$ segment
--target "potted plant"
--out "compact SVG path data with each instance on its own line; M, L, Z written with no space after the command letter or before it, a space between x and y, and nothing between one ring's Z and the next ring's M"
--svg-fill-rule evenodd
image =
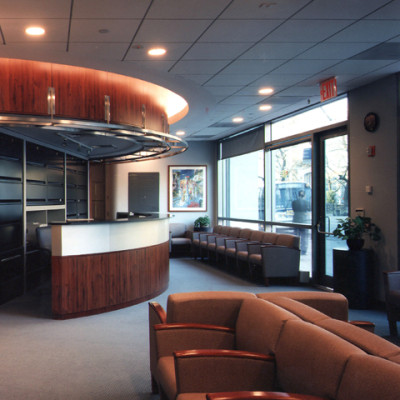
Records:
M194 222L194 230L197 231L206 231L209 229L210 225L210 220L208 216L206 215L196 219Z
M367 234L372 240L376 241L381 238L381 229L371 222L371 218L363 216L356 216L355 218L351 218L339 219L339 223L336 228L333 232L333 235L346 241L348 246L350 250L359 250L363 248L364 242L364 235Z

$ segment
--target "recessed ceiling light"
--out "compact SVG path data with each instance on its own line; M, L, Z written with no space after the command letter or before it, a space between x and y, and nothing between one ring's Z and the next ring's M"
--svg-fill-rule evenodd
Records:
M162 48L153 48L148 51L148 54L152 56L160 56L165 54L166 53L166 49Z
M187 133L184 131L178 131L177 130L176 135L181 136L183 136Z
M262 95L269 94L270 94L274 92L274 89L269 87L264 87L266 88L262 88L257 92L260 94L264 94Z
M271 110L272 106L268 104L263 104L265 105L260 105L259 110L264 111L266 111Z
M243 122L244 118L243 120L243 117L236 117L231 120L235 123L238 123Z
M44 28L36 26L32 26L25 29L25 33L32 36L37 36L44 35L45 31Z

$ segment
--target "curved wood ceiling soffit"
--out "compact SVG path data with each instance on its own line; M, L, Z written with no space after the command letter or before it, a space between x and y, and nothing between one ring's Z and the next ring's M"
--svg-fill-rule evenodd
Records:
M187 146L185 141L169 134L169 124L181 119L188 111L188 106L184 99L169 90L142 80L113 73L85 68L41 62L11 59L0 59L0 125L7 126L39 127L56 132L62 142L75 143L85 157L90 160L106 159L110 161L136 161L140 159L158 158L176 154L185 150ZM101 145L102 140L107 144Z

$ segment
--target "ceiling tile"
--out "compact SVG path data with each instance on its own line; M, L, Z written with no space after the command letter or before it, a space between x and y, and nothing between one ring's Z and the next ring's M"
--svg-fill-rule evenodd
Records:
M167 72L170 69L174 63L174 61L156 60L151 60L147 61L143 60L131 61L126 60L124 62L128 63L136 68L137 68L141 69L145 71L147 69L157 71Z
M138 43L134 43L129 50L126 59L129 60L146 60L144 61L160 60L160 61L164 60L168 61L180 59L183 53L187 50L191 43L163 43L161 42L156 44L166 49L167 53L163 56L159 58L154 58L148 55L148 51L152 46L151 44L147 43L142 44Z
M155 43L159 42L163 43L170 42L184 42L184 43L196 40L200 35L209 25L211 21L205 20L177 20L173 21L169 20L145 20L142 25L135 39L136 42L149 43Z
M228 59L229 60L237 58L241 54L248 49L249 45L248 43L196 43L185 55L183 59L188 60L216 60L214 59L224 60Z
M325 42L316 45L312 48L299 55L296 59L306 59L313 60L322 59L343 60L351 57L371 47L371 43L335 43Z
M283 60L291 59L309 48L315 44L313 43L269 43L261 42L253 47L240 57L240 59L249 59L254 60L261 59L272 60L276 59Z
M85 42L130 42L141 20L115 19L73 19L71 24L70 41ZM100 29L107 29L108 33L100 33Z
M223 86L207 86L206 89L215 96L219 96L224 97L229 96L235 93L241 89L241 86L229 86L231 87Z
M66 43L68 36L69 19L35 19L35 24L42 26L46 31L46 35L39 37L30 37L25 34L25 28L32 24L32 19L6 19L4 20L0 19L0 23L6 43L19 42L29 43L34 42L44 43L45 42L57 42L61 41Z
M256 42L260 40L278 25L282 21L270 20L266 21L256 20L217 20L204 34L199 41L202 42L237 42L241 43L248 42Z
M374 11L389 1L387 0L334 0L336 1L328 0L315 0L297 14L294 18L307 19L359 19Z
M331 69L327 69L325 72L329 74L331 71L333 75L340 74L351 74L357 71L357 74L364 74L383 67L392 63L392 61L382 60L347 60L340 63Z
M269 72L276 68L284 62L283 60L236 60L224 69L224 73L229 74L243 74L247 73L252 74L264 74Z
M382 43L356 55L351 59L368 60L400 60L400 42L388 42L386 43Z
M350 26L339 33L333 36L328 39L329 42L367 42L376 43L388 40L400 34L400 25L399 21L393 20L386 20L382 21L374 20L362 20Z
M242 96L234 95L226 98L222 101L219 103L225 105L225 104L232 105L241 105L246 106L250 104L256 104L260 101L260 97L258 96Z
M322 41L349 25L352 21L340 20L289 20L266 37L262 42L278 42L276 43L285 42L294 43L298 42L315 43Z
M202 85L210 79L213 75L205 74L179 74L179 77L192 81L200 85Z
M396 1L391 1L387 2L388 4L382 7L375 12L367 16L366 15L366 19L388 19L390 20L395 18L399 19L400 17L400 1L398 0L394 0Z
M0 0L1 19L9 18L20 19L18 18L29 19L31 22L35 19L58 18L69 18L70 14L71 0L41 0L39 6L38 2L30 0L12 0L12 4L10 4L10 0Z
M119 19L128 18L136 18L140 19L144 16L149 4L149 0L134 0L136 1L128 0L74 0L73 7L73 18L107 18L111 19L115 18ZM56 3L54 0L51 2Z
M152 5L146 18L155 19L215 19L229 3L230 0L217 0L219 1L211 0L173 0L173 7L171 7L171 2L163 0L155 0Z
M306 79L310 76L308 73L301 74L297 72L297 71L289 75L286 74L284 75L278 73L274 72L270 73L251 83L250 86L259 88L260 87L285 87L291 85L293 85Z
M296 73L305 74L314 74L331 66L338 62L334 60L312 60L312 62L305 60L290 60L275 70L274 69L274 73L279 74L292 74Z
M171 72L175 74L215 74L224 67L228 62L224 60L200 60L196 61L190 60L184 60L179 62L172 68Z
M247 85L261 77L260 74L251 75L249 74L225 74L221 73L214 77L204 85L207 87L207 85L214 86L230 86Z
M125 53L129 43L97 43L94 45L91 43L78 43L74 42L70 43L68 52L71 56L76 57L92 57L100 60L104 59L121 60Z
M221 17L223 19L284 19L288 18L307 4L310 0L287 0L271 1L249 0L244 1L242 0L235 0L229 8L225 11Z
M304 96L306 97L319 95L320 91L319 86L315 85L316 86L299 86L291 87L279 93L279 95L286 96Z
M29 43L19 42L11 43L1 47L1 56L11 58L21 58L21 54L24 54L24 59L28 59L35 60L39 58L44 61L52 61L52 57L56 56L61 60L58 62L62 62L62 57L67 58L68 54L66 52L66 46L65 42L49 42L43 43L33 42Z

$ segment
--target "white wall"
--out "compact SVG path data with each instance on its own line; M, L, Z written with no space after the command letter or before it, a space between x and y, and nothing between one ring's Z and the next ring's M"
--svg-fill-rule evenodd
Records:
M207 176L208 180L207 191L207 212L174 212L173 221L180 222L185 222L191 229L195 219L200 216L207 215L214 221L216 214L217 205L216 200L216 176L217 172L216 167L217 154L216 151L217 147L214 142L200 142L194 141L189 143L189 148L184 152L175 156L152 161L143 161L131 163L125 163L110 165L106 166L106 177L108 198L106 200L106 219L114 219L117 211L128 211L128 174L131 172L158 172L160 175L160 213L168 213L168 165L207 165Z
M376 284L376 296L383 301L383 294L382 271L397 270L398 266L398 172L398 106L398 87L397 76L391 76L355 90L349 93L350 159L351 214L355 216L355 208L364 208L366 214L383 230L383 240L369 244L375 250L376 258L375 280ZM380 121L379 129L373 134L365 130L363 124L364 116L371 111L378 114ZM376 145L376 157L367 157L367 147L371 145ZM367 194L364 188L370 184L373 188L373 194Z

